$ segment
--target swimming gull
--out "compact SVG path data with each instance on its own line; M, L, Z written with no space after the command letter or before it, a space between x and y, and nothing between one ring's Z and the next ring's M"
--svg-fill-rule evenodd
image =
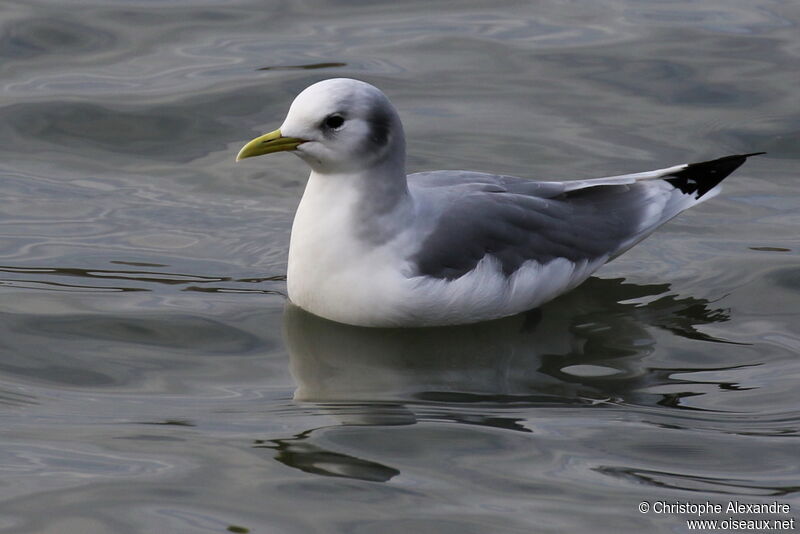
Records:
M462 171L433 171L405 175L405 136L398 113L383 93L368 83L350 79L329 79L310 86L297 96L280 128L246 143L237 156L237 160L282 151L291 151L311 166L311 173L295 217L290 240L287 283L290 301L314 314L334 321L363 326L430 326L478 322L515 314L536 307L580 284L605 263L629 249L680 212L718 194L720 182L753 154L735 155L700 163L684 164L653 171L602 178L559 182L539 182L508 176Z

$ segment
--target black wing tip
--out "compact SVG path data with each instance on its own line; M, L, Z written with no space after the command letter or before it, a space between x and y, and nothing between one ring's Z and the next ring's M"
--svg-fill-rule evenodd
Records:
M744 163L750 157L766 154L766 152L756 152L746 154L732 155L708 161L687 164L685 168L672 174L672 177L665 180L686 194L692 194L697 193L697 198L701 197L712 189Z
M767 154L763 151L761 152L756 152L744 154L738 154L726 156L712 160L687 164L687 168L678 172L683 172L689 168L693 167L714 168L724 167L732 165L736 165L729 171L732 172L742 164L750 157Z

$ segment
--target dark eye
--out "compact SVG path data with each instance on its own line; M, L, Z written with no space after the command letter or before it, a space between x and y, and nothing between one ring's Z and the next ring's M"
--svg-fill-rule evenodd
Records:
M342 116L338 115L330 115L324 120L324 124L326 128L332 129L336 129L342 126L345 120Z

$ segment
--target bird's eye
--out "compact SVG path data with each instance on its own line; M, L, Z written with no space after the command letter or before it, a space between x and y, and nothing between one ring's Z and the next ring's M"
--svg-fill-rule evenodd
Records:
M326 128L332 129L336 129L342 126L345 120L341 115L330 115L324 120L324 124Z

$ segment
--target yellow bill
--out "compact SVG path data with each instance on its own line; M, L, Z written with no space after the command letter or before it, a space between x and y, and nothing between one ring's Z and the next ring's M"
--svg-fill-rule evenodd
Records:
M279 129L275 131L265 134L254 139L247 143L239 152L236 158L236 162L246 158L248 158L278 152L295 150L301 144L307 141L303 139L290 137L283 137Z

